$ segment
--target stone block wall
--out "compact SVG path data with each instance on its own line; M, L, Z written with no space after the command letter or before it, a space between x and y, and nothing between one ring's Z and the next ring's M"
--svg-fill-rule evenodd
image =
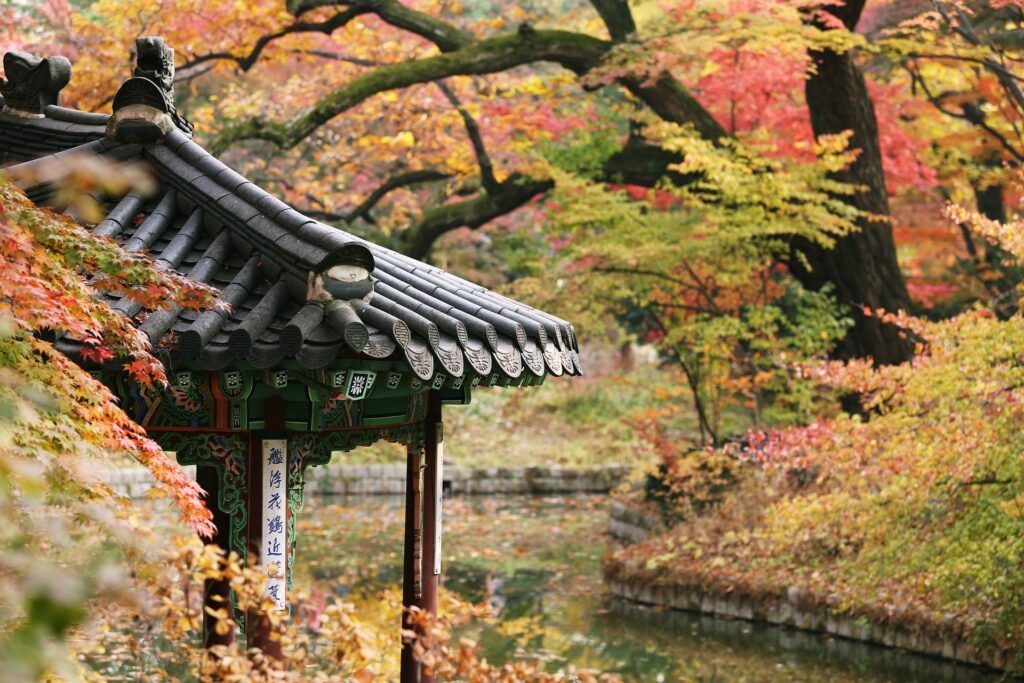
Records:
M443 472L445 493L451 495L504 494L604 493L620 483L630 470L627 466L610 465L583 469L554 466L476 468L458 467L445 467ZM325 467L313 467L306 470L306 492L313 494L342 495L403 495L405 490L405 464L332 464ZM142 498L152 486L152 477L146 468L127 468L111 471L107 482L119 493L134 498ZM194 467L185 467L186 471L194 478Z
M607 466L583 469L567 468L555 466L472 468L445 466L443 472L445 493L450 495L580 493L603 493L616 486L629 471L626 466ZM405 488L405 466L401 464L377 465L330 465L320 468L312 468L306 471L306 492L313 493L342 495L377 494L403 495Z
M659 516L643 512L617 500L613 500L609 506L609 523L608 530L612 538L624 543L635 543L645 540L648 536L665 530L665 525Z
M118 493L125 496L136 499L143 498L153 486L154 480L149 470L143 467L123 468L111 469L106 478L106 483ZM185 466L183 468L190 478L195 478L195 466Z
M798 589L791 587L785 596L777 596L773 599L757 599L734 593L720 595L679 586L655 586L625 581L609 580L608 585L613 595L634 602L723 617L792 627L805 631L828 634L835 637L885 646L971 664L1005 670L1011 665L1012 652L994 649L979 649L959 638L930 635L911 624L897 624L871 620L862 616L835 614L826 608L808 609Z

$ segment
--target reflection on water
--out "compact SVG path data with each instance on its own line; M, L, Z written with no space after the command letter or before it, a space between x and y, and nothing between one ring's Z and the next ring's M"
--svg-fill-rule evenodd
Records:
M449 499L444 506L444 588L472 601L490 601L499 611L498 620L472 622L459 633L477 641L490 661L524 657L540 658L554 672L569 664L619 673L629 680L644 683L662 681L726 682L893 683L925 682L990 683L1002 679L997 674L872 646L785 629L664 610L645 609L610 598L600 580L600 558L607 548L603 496L543 497L497 496ZM344 592L375 591L401 582L403 500L399 497L362 497L358 498L312 498L300 516L296 570L296 587L342 584Z
M863 643L795 630L671 610L654 610L613 599L611 612L618 624L608 623L604 633L613 639L621 634L624 640L648 643L657 651L677 653L691 660L679 668L686 673L681 680L710 681L826 681L915 682L919 681L959 683L1003 680L998 674L982 672L973 667L950 664L931 658L912 655ZM768 664L774 669L769 676L764 669Z

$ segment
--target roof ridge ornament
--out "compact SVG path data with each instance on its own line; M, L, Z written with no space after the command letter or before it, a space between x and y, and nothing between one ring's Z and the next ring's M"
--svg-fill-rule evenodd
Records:
M369 303L373 296L373 278L371 274L375 267L373 256L369 249L359 244L351 243L343 246L330 254L317 266L317 271L308 272L307 302L322 304L326 321L357 352L361 352L369 341L368 330L353 308L352 302L358 300Z
M58 105L60 92L70 81L71 73L71 63L67 58L60 56L41 58L26 52L11 51L4 54L3 61L6 80L0 78L0 91L5 101L4 112L29 118L43 118L45 107L49 105Z
M156 142L176 128L191 137L194 127L188 120L178 114L174 106L174 51L159 35L136 38L136 65L133 71L133 77L123 83L113 100L113 115L108 124L107 135L120 141L145 143Z

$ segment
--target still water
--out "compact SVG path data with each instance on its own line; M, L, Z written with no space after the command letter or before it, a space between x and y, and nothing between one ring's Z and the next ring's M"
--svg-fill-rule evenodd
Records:
M540 659L549 671L563 670L569 665L617 673L637 683L668 681L716 682L898 683L923 682L990 683L1003 679L997 674L885 649L783 629L671 611L644 609L612 599L603 588L600 575L601 558L608 546L604 496L542 497L499 496L450 498L444 506L443 588L473 602L489 601L497 610L497 619L469 623L456 634L477 640L490 662L526 657ZM403 500L399 497L319 498L312 498L300 516L295 586L329 585L347 595L369 594L401 583Z

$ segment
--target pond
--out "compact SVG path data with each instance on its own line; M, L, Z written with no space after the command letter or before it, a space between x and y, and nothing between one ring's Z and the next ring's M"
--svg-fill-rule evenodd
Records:
M444 506L444 588L472 602L489 601L498 609L497 619L473 621L456 633L477 641L489 661L500 662L513 657L540 658L549 671L563 670L569 665L619 673L628 681L761 682L897 683L950 681L972 683L1002 681L998 674L878 647L783 629L678 612L644 609L612 599L603 588L600 574L601 558L607 550L605 496L539 497L510 496L450 498ZM401 497L320 498L311 498L300 517L295 587L334 586L351 595L397 587L401 580L403 501Z

